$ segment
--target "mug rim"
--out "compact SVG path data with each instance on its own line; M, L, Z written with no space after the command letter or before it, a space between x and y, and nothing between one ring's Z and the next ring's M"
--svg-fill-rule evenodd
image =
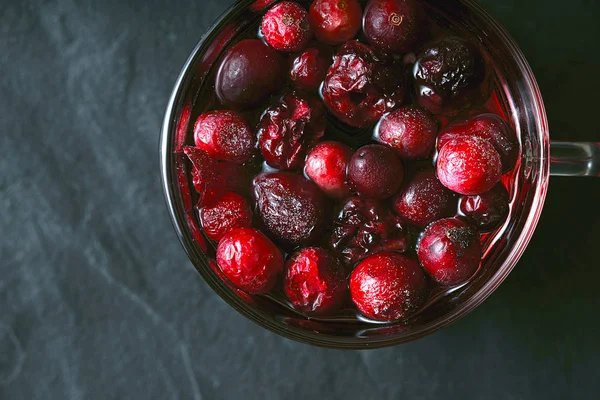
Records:
M430 334L462 318L488 298L506 278L516 265L530 241L539 221L547 193L550 169L548 121L540 90L534 75L525 57L514 40L501 24L494 19L476 0L458 0L485 21L486 26L493 30L509 49L522 74L533 100L539 155L535 160L540 163L532 204L526 220L508 254L504 259L498 272L491 278L473 295L443 318L439 318L402 337L373 339L327 335L283 323L264 316L262 312L235 294L231 288L218 277L209 265L206 255L202 254L188 226L185 211L177 200L180 195L177 180L173 144L177 129L179 113L185 99L185 82L193 76L195 63L206 52L207 48L224 28L223 21L233 13L248 9L256 1L252 0L243 0L232 5L223 12L199 40L181 70L171 93L166 109L162 125L159 151L161 180L165 200L174 229L191 262L211 288L232 307L250 320L271 331L290 339L320 347L354 349L372 349L401 344ZM275 1L267 1L267 5Z

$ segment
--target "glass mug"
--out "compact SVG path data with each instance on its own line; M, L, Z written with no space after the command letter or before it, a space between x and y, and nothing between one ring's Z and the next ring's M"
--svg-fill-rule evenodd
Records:
M206 78L225 49L258 21L263 10L275 0L242 0L233 6L213 25L199 42L186 63L176 83L168 104L162 130L160 149L161 176L166 200L175 230L190 259L207 283L231 306L258 324L288 338L319 346L360 349L395 345L425 336L461 318L480 304L500 285L515 266L530 240L540 217L546 195L550 175L573 176L600 176L600 143L550 142L546 115L539 89L527 61L509 34L474 0L431 0L427 2L429 7L465 28L478 38L493 61L502 94L505 98L511 124L515 130L521 145L521 158L513 174L514 183L511 192L511 213L503 228L486 238L486 248L478 274L467 284L439 293L422 313L413 318L409 324L397 323L373 324L343 315L325 320L309 319L292 309L283 300L267 296L250 296L228 284L214 261L214 248L203 238L190 193L194 190L189 181L182 147L188 138L194 105L203 90L212 90Z

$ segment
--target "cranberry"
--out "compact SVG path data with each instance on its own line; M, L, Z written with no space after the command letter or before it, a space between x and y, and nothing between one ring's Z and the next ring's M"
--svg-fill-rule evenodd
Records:
M332 45L337 45L345 42L355 37L361 27L362 17L362 9L357 0L316 0L311 5L309 15L316 36L319 41Z
M242 109L256 106L280 89L285 81L286 73L286 63L284 58L276 51L257 39L247 39L239 42L230 49L224 57L218 70L215 82L215 91L220 101L229 108Z
M516 163L518 156L518 147L515 134L502 118L494 114L487 113L476 116L470 119L454 122L441 131L437 142L438 149L442 148L444 144L451 140L466 136L477 136L490 141L500 155L502 160L503 172L507 172L513 169Z
M459 202L459 211L480 229L481 232L487 232L492 231L499 227L506 219L509 213L509 193L501 182L499 183L490 190L481 194L472 196L462 196Z
M391 196L399 190L403 180L404 173L404 169L401 161L392 149L381 145L374 144L361 147L355 152L348 164L347 170L348 180L352 189L360 195L378 199L383 199Z
M307 98L302 98L293 94L288 94L276 105L266 110L261 119L258 137L259 148L265 160L271 167L281 169L295 169L301 167L305 157L307 149L323 136L325 129L326 121L323 109L319 101Z
M207 112L199 116L194 127L194 140L197 147L207 152L210 156L219 160L229 161L239 163L245 163L252 157L254 149L254 135L243 117L239 114L233 111L223 110Z
M290 77L293 83L297 88L312 91L317 91L324 80L328 69L332 62L333 56L333 52L329 47L319 44L315 44L304 51L294 59L290 73Z
M430 155L434 147L438 129L436 122L428 112L418 107L412 106L408 106L392 112L384 116L378 126L374 136L377 141L393 148L402 159L411 160L426 158Z
M327 141L318 144L310 151L306 159L305 168L305 174L328 196L334 198L343 198L350 194L350 190L346 182L346 173L347 165L352 155L352 150L347 146L339 142L331 141Z
M200 211L200 219L203 228L208 238L218 242L226 233L236 228L249 227L252 222L252 211L246 200L241 196L232 192L227 192L220 197L215 203L210 206L203 207Z
M456 285L462 283L471 278L478 268L482 257L482 249L478 233L476 228L463 220L458 218L448 218L433 223L425 230L418 243L417 250L419 259L424 268L435 281L442 285Z
M244 195L250 194L251 182L251 177L246 167L238 164L227 162L219 162L218 167L221 179L224 181L224 186L226 190Z
M254 195L258 213L267 230L276 240L285 244L295 246L312 242L323 234L329 212L329 205L326 199L315 185L300 175L287 172L277 172L273 173L263 173L254 178Z
M341 308L346 298L347 286L345 270L335 257L325 250L320 248L304 248L292 256L287 263L284 281L284 293L295 308L309 315L321 315L334 313Z
M392 201L394 211L405 220L420 228L423 228L432 222L443 218L453 216L456 212L457 200L456 195L440 183L435 174L434 169L429 168L417 172L411 178L400 193Z
M463 109L474 106L486 100L489 87L486 83L487 74L485 61L481 53L475 44L457 37L447 37L432 44L421 53L414 67L413 72L419 104L435 114L454 114Z
M350 276L350 292L353 301L362 314L369 318L380 321L390 321L408 318L423 306L428 296L428 287L426 276L416 262L405 256L393 253L384 253L369 257L360 263Z
M262 33L267 43L277 50L289 52L295 52L303 50L308 44L312 36L312 29L308 20L308 12L298 4L294 2L284 1L274 6L267 12L263 18L261 26Z
M482 193L491 189L501 179L502 169L500 156L493 146L487 140L476 137L464 137L464 138L452 140L446 143L439 152L437 162L437 174L440 181L449 189L462 195L473 195Z
M401 218L392 214L376 200L357 197L353 197L343 206L335 223L331 238L332 247L342 258L345 263L352 265L370 255L386 251L404 252L408 249L410 240L409 234Z
M194 147L186 146L182 149L192 163L192 178L193 184L199 196L198 206L200 207L214 203L221 195L224 190L225 184L219 174L218 162L210 156L204 151Z
M225 235L219 243L217 250L217 263L227 278L236 286L250 294L263 294L269 292L277 282L277 277L283 269L284 260L280 251L271 240L259 231L251 228L238 228Z
M398 63L388 61L384 62L376 56L374 51L369 47L357 41L350 41L343 45L334 58L334 63L329 69L323 85L322 93L324 102L332 114L343 122L351 126L362 128L373 125L384 113L401 105L405 97L406 86L404 80L404 66Z
M370 0L365 9L363 24L363 29L369 43L373 46L385 52L397 54L403 54L414 50L420 45L424 38L426 32L424 28L426 24L424 12L419 4L413 0Z

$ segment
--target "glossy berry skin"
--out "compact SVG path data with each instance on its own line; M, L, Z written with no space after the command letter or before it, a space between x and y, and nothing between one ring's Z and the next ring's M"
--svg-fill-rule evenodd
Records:
M263 115L259 125L258 142L261 153L269 166L279 169L296 169L302 167L307 149L324 135L326 121L323 107L318 100L306 97L301 97L294 94L288 94L277 104L267 109Z
M272 241L259 231L251 228L240 228L229 232L220 241L217 250L217 263L229 281L239 288L250 294L261 294L269 292L277 282L278 276L283 269L284 260L282 254Z
M362 17L362 9L357 0L315 0L311 5L309 15L310 20L314 30L315 35L319 41L331 45L339 45L355 37L361 27Z
M321 248L304 248L293 255L286 264L283 288L287 298L296 309L308 315L329 315L338 311L343 305L347 295L347 288L346 273L343 266L339 262L330 252Z
M421 264L428 274L439 284L445 286L457 285L469 280L478 269L482 256L482 249L478 232L476 227L459 218L449 218L435 222L427 227L420 239L417 248L418 256Z
M318 43L316 43L305 50L293 60L290 72L290 78L293 84L296 88L311 91L318 91L319 87L326 77L327 71L333 60L333 52L329 47Z
M234 162L242 164L250 160L253 154L255 141L253 134L245 119L238 113L234 111L224 110L207 112L199 116L194 127L194 140L197 147L206 152L212 157L218 160Z
M333 249L347 265L353 265L368 256L383 252L405 252L410 246L410 235L406 225L401 218L393 214L377 200L358 197L351 197L343 206L335 222L330 241Z
M200 220L206 236L210 239L218 242L227 233L234 229L251 226L253 214L248 202L241 196L232 192L225 192L214 204L204 207L200 210Z
M245 109L257 106L282 87L287 73L287 64L283 56L277 51L257 39L247 39L239 42L229 49L224 57L218 70L215 82L215 90L218 98L225 107L233 109Z
M488 140L493 145L500 155L502 160L503 172L507 172L513 169L516 163L519 152L518 144L516 140L516 135L504 120L495 114L485 113L469 119L453 122L441 131L437 140L437 146L440 150L448 141L468 136L476 136Z
M267 12L263 18L261 26L261 30L266 42L276 50L288 52L295 52L303 50L308 44L312 37L312 29L308 20L308 14L306 10L297 3L289 1L284 1L275 5Z
M192 146L185 146L183 150L186 155L192 164L192 181L195 189L199 196L198 207L202 207L208 205L212 205L223 193L225 189L225 183L220 175L218 162L204 151Z
M453 115L463 109L475 106L485 101L489 93L489 86L487 82L486 63L478 47L473 43L457 37L451 36L437 41L426 48L419 56L413 68L413 75L418 102L423 107L435 114Z
M361 262L352 273L350 279L350 291L353 302L362 314L369 318L379 321L391 321L409 318L424 305L429 293L426 276L416 262L405 256L394 253L382 253L368 258Z
M434 169L429 168L417 172L407 181L400 193L393 198L392 205L394 212L408 222L419 228L423 228L432 222L437 220L455 215L457 207L457 196L443 185L437 178Z
M384 199L390 197L399 190L403 180L404 174L404 169L400 159L393 150L383 145L374 144L361 147L354 154L348 163L347 172L348 181L352 190L359 195L375 199Z
M489 232L498 228L506 219L509 213L510 208L509 203L510 201L508 192L502 183L499 183L490 190L481 194L472 196L462 196L459 202L459 207L460 213L466 217L470 221L478 228L480 232Z
M263 173L254 178L253 185L257 212L269 234L277 241L287 246L296 246L310 243L321 237L327 224L330 211L330 206L325 197L313 183L300 175L288 172L277 172L273 173Z
M346 181L346 171L348 163L353 153L349 147L339 142L331 141L326 141L318 144L310 150L307 156L305 164L305 175L314 183L328 196L332 198L344 198L350 194L350 189Z
M465 137L447 142L440 150L437 161L437 176L441 183L454 192L465 195L474 195L483 193L491 189L500 180L502 173L501 157L489 141L476 137Z
M407 106L391 112L383 117L377 127L374 135L374 139L381 143L393 148L402 159L407 160L413 160L426 158L431 154L435 144L438 130L437 123L427 111L419 107L413 106Z
M349 41L342 46L334 58L333 64L329 69L323 85L322 93L324 102L331 113L341 121L351 126L361 128L372 126L387 112L401 105L406 97L406 84L404 80L405 73L403 65L390 61L383 62L370 47L357 41Z
M365 9L363 24L363 29L369 43L374 47L386 53L399 54L404 54L413 51L417 51L425 37L426 29L425 31L426 22L424 12L419 4L414 0L370 0Z

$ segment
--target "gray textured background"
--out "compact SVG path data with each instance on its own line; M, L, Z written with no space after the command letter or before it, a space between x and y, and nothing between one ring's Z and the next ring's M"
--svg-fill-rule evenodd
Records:
M244 319L209 290L187 260L170 225L159 184L157 159L158 135L164 107L177 73L202 32L233 0L158 1L154 0L0 0L0 399L305 399L320 396L330 399L537 399L594 398L600 388L598 308L600 222L596 213L600 204L600 180L553 179L544 215L526 255L502 287L481 307L453 326L417 342L394 348L368 352L346 352L313 348L280 338ZM485 0L485 5L507 26L529 58L545 97L554 140L599 140L597 107L600 88L599 2L590 0L552 1Z

